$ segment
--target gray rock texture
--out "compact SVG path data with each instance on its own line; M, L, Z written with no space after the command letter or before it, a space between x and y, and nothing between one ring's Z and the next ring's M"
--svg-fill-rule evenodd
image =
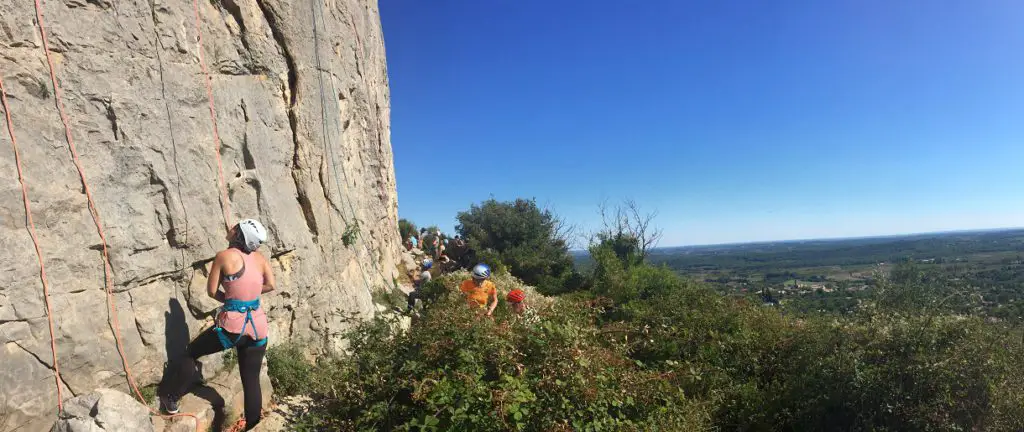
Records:
M197 384L189 395L185 396L179 403L180 413L187 413L196 417L179 416L168 418L157 416L151 416L153 426L157 432L185 432L226 430L244 416L244 401L238 366L236 364L226 368L222 365L215 366L220 369L216 375ZM271 408L272 385L267 372L266 361L260 375L263 407L266 414L272 413ZM266 431L289 430L285 427L270 429L261 422L259 428ZM215 368L204 365L204 371Z
M148 408L126 394L110 389L98 389L94 392L78 396L66 402L64 411L51 431L55 432L152 432L154 429Z
M399 252L395 182L389 132L389 94L381 29L376 0L198 0L204 51L211 75L224 170L233 218L254 217L266 224L271 240L260 252L273 257L279 290L263 299L271 321L271 344L299 338L315 349L343 349L334 336L357 318L375 314L372 291L393 285ZM204 292L208 262L225 244L213 135L192 0L48 0L43 2L46 30L73 135L109 242L116 304L127 358L140 385L159 382L168 354L178 356L218 307ZM51 289L56 340L66 399L99 388L128 389L109 320L99 236L89 214L82 183L72 161L55 101L32 0L0 2L0 73L5 83ZM56 419L56 396L48 329L38 265L28 232L9 136L0 129L0 213L0 430L47 430Z

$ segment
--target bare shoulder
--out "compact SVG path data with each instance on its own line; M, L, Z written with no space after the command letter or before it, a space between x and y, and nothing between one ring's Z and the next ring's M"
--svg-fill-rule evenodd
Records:
M260 262L264 264L269 268L271 265L270 266L270 261L264 254L259 251L254 251L253 254L257 259Z
M232 255L232 253L230 249L226 249L219 252L215 255L214 260L216 262L222 263L228 258Z

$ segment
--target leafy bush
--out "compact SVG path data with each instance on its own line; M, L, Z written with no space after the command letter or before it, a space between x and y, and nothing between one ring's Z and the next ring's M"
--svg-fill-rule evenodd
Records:
M928 279L905 274L884 283L887 290L853 314L842 316L791 316L742 298L723 297L702 285L680 278L666 269L597 254L592 290L554 298L545 298L510 274L496 273L494 280L502 294L514 288L525 289L536 320L510 314L502 299L494 320L481 317L465 306L456 285L469 275L464 271L439 277L423 288L429 295L427 312L406 329L386 316L359 325L347 334L351 354L306 362L296 348L278 347L270 351L270 368L275 387L282 393L303 392L314 396L318 406L295 426L300 430L498 431L769 430L1022 430L1024 426L1024 335L1019 328L1002 327L936 307L912 309L900 289L920 292Z
M312 387L315 377L313 365L306 359L304 350L300 344L294 343L286 343L286 344L274 346L267 350L268 373L273 387L277 394L286 396L291 395L302 394Z
M593 325L598 310L585 302L551 304L540 302L534 306L542 319L535 322L514 318L504 310L493 320L479 317L465 305L460 296L449 292L438 297L426 316L407 331L383 318L359 326L347 335L352 354L312 364L321 380L303 382L319 403L305 427L321 430L454 430L495 431L537 430L706 430L706 417L701 403L687 398L665 374L641 367L624 356L620 347L602 345L603 336ZM293 371L305 372L310 369L291 367ZM288 378L282 382L297 382L303 380Z
M347 225L344 232L342 233L341 240L345 246L352 246L357 240L360 232L359 221L355 219L355 222Z
M399 220L398 224L399 228L399 232L402 243L418 234L418 229L415 224L408 220L403 218Z
M507 266L511 274L531 285L542 289L559 290L566 279L572 275L573 262L568 250L568 242L562 221L550 211L539 208L534 200L518 199L514 201L501 202L491 199L458 214L457 231L464 237L480 259L497 266Z
M980 318L951 315L903 314L872 306L849 318L822 317L798 318L783 316L776 309L719 296L702 287L678 283L676 289L658 292L647 301L631 301L616 318L623 318L631 340L629 355L649 366L685 374L683 389L691 396L714 403L713 423L727 430L971 430L991 424L1018 425L1024 415L1020 404L997 401L1005 398L1009 379L1019 383L1021 360L1011 360L1010 352L1024 353L1021 348L997 343L1005 337L1005 330L984 323Z
M655 267L638 263L632 254L620 255L608 243L601 243L591 248L591 256L595 263L594 270L594 278L591 289L596 295L609 297L618 304L623 304L638 300L646 300L662 292L677 292L687 283L666 267Z

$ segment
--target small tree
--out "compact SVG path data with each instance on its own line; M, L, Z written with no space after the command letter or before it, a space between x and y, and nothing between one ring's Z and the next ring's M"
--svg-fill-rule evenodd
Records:
M651 226L656 213L643 213L634 201L628 200L612 209L605 202L598 208L604 225L601 230L591 236L589 249L590 257L594 260L593 281L593 289L596 294L610 297L617 302L623 303L638 298L647 298L657 291L654 287L659 284L664 285L667 270L651 268L644 265L646 257L661 237L661 230ZM655 285L647 282L651 280L659 280Z
M417 234L417 228L415 224L408 220L403 218L399 220L398 225L401 238L402 242L404 242Z
M605 244L610 247L621 260L636 260L637 264L645 261L650 251L657 246L663 234L662 230L652 225L654 220L657 216L657 212L644 213L636 202L632 200L627 200L611 209L606 202L599 205L599 213L602 219L603 228L591 239L591 243Z
M568 242L573 229L549 210L540 208L534 200L518 199L514 201L501 202L491 199L458 214L458 224L456 229L465 239L478 256L487 256L499 266L506 266L511 274L529 284L550 292L560 291L562 283L570 276L574 264L568 250Z

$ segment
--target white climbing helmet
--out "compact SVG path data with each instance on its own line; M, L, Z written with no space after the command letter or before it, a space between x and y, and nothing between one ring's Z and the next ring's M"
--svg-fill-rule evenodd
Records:
M241 242L248 252L252 252L259 248L264 243L267 241L267 232L265 228L259 221L252 219L243 219L238 224L239 234Z
M472 277L478 280L482 280L490 278L491 274L491 269L485 264L480 263L476 265L472 270Z
M425 258L422 263L422 267L425 269L429 269L432 267L433 261L433 260L429 258Z

